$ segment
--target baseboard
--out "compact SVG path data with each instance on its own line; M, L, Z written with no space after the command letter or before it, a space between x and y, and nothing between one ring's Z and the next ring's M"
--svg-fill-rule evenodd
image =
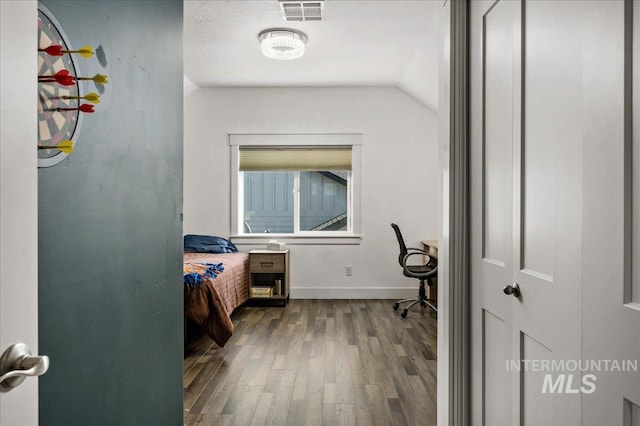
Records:
M395 299L408 298L417 296L418 289L416 285L415 287L292 287L290 290L290 298L295 299Z

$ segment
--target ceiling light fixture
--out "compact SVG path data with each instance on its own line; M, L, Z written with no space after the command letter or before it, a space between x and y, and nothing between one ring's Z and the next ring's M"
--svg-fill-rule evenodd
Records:
M258 38L261 44L262 53L269 58L281 60L290 60L299 58L305 54L305 45L308 39L306 35L298 30L275 28L264 30L258 34Z

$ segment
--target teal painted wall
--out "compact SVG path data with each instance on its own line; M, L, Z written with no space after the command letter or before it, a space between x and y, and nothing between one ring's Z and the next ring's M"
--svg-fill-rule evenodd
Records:
M95 114L85 116L76 152L54 168L39 169L39 330L40 352L51 357L50 371L40 379L40 425L182 425L183 301L181 281L182 247L183 80L182 37L183 17L182 0L144 1L47 1L43 2L61 23L74 48L87 44L105 49L106 67L96 59L78 59L82 72L90 76L98 72L108 73L110 81ZM97 90L89 85L83 92Z

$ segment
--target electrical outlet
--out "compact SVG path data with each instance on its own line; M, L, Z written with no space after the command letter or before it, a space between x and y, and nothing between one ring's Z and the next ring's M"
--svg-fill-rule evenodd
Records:
M346 265L345 268L345 276L352 276L352 266L350 265Z

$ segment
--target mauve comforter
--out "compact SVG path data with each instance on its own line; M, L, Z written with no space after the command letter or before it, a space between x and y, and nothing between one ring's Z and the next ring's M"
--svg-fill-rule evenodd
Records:
M249 271L248 254L244 253L229 253L219 254L197 253L184 253L184 263L222 263L225 271L215 278L205 279L201 287L192 287L184 286L184 293L185 315L199 326L220 346L224 346L233 333L234 327L230 317L234 309L248 300L249 292Z

